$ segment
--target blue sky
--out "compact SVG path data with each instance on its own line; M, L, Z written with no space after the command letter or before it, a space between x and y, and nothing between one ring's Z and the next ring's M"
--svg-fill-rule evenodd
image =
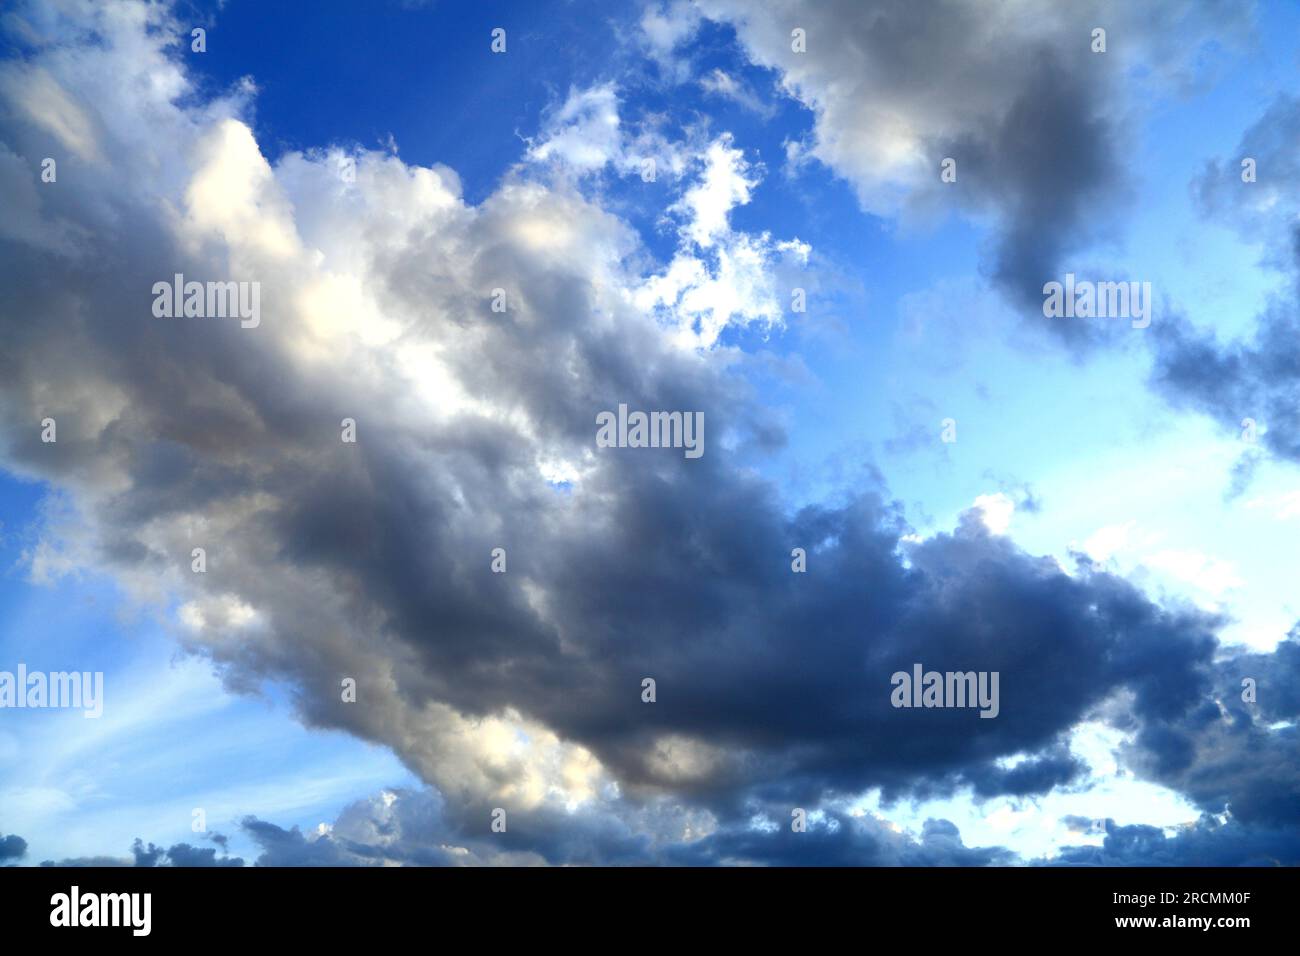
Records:
M122 4L113 14L73 1L20 7L0 22L0 197L4 197L6 384L0 391L0 669L104 671L106 715L0 710L0 831L27 842L19 863L130 857L131 842L202 845L247 862L1144 863L1154 837L1165 862L1295 862L1295 727L1295 531L1300 517L1294 363L1274 346L1296 327L1292 140L1300 11L1281 2L1217 9L1161 1L1144 20L1117 3L883 6L794 2L320 3L309 16L275 3ZM928 650L961 670L1001 670L1006 701L993 729L888 709L889 674ZM595 455L593 411L655 401L704 411L707 465L631 448ZM150 316L144 288L178 273L262 284L262 326ZM1151 327L1116 318L1046 318L1033 290L1068 273L1152 286ZM813 810L810 840L790 843L785 820L795 805ZM614 688L659 673L654 710ZM500 841L478 824L499 805L521 821ZM1236 700L1240 673L1276 690L1255 704ZM342 415L360 422L356 455L333 440ZM338 679L356 675L362 697L340 708ZM190 574L189 547L208 547L213 570ZM809 550L808 579L790 575L790 548ZM485 569L498 544L512 561L501 580ZM504 317L485 306L498 284L512 301ZM60 421L56 445L38 441L45 414ZM1237 176L1245 155L1259 159L1258 183ZM952 156L958 180L941 183L939 160Z
M30 583L17 569L24 567L22 531L41 504L33 486L7 479L4 501L15 508L6 518L3 645L8 656L34 670L59 671L74 667L105 672L105 716L89 721L78 711L8 711L0 744L5 756L4 803L8 830L39 833L46 859L120 854L141 834L166 845L194 840L192 811L202 807L210 830L231 833L233 850L254 848L238 829L238 820L274 804L277 817L311 828L331 818L358 793L416 781L389 752L333 732L306 729L289 714L283 690L269 683L259 697L230 696L203 663L181 657L166 630L151 613L131 608L111 582L86 572L44 584Z

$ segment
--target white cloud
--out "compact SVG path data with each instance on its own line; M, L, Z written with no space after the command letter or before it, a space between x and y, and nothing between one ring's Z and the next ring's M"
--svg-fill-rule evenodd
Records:
M1082 550L1096 561L1104 563L1120 552L1127 548L1130 536L1138 524L1131 520L1122 524L1110 525L1099 529L1087 538L1082 545Z
M672 209L683 214L687 220L685 230L688 237L703 249L711 248L729 229L728 216L736 206L747 204L758 181L756 177L751 177L751 168L746 162L741 151L732 147L730 136L724 136L708 146L703 158L704 168L700 181L689 189Z
M1296 490L1277 494L1257 497L1252 499L1246 503L1246 507L1253 509L1266 509L1273 512L1273 517L1278 520L1287 520L1300 518L1300 490Z
M579 172L594 171L622 158L623 148L617 98L613 84L605 84L584 90L572 89L562 107L549 118L538 143L529 149L528 158L536 162L559 160Z
M652 3L647 5L639 24L642 45L650 56L658 65L665 78L673 82L684 82L690 75L690 65L687 59L675 55L677 48L689 39L699 27L702 18L695 4L687 0L672 0L664 3Z
M759 177L727 134L711 142L697 159L700 177L669 210L680 219L680 248L665 271L647 278L632 297L638 308L653 312L675 330L673 341L681 348L712 348L728 324L757 324L766 328L782 326L790 290L801 282L793 276L807 264L811 248L799 240L775 241L766 233L755 235L733 230L730 223L731 210L749 202Z
M1233 563L1193 550L1166 549L1143 557L1142 562L1149 567L1161 571L1179 581L1191 586L1216 603L1233 590L1242 587L1245 583L1238 575Z
M1005 535L1009 529L1015 510L1015 501L1005 493L999 492L991 495L979 495L974 501L973 506L980 511L982 521L991 533L999 535Z
M770 117L775 111L772 105L762 100L741 80L719 68L715 68L700 78L699 83L702 89L711 94L736 103L748 110L761 116Z

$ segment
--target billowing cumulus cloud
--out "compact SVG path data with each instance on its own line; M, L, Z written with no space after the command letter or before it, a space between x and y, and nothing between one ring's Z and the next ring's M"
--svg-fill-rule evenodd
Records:
M31 22L40 40L4 73L0 193L23 209L0 233L0 445L7 467L62 488L67 502L30 556L34 569L107 569L135 599L168 609L182 646L211 660L233 690L284 681L304 721L390 746L432 789L362 802L315 836L253 818L243 824L269 863L409 862L792 862L800 846L822 863L1007 863L1006 850L965 846L955 824L935 819L917 836L842 809L855 795L877 787L886 802L955 795L1031 797L1086 783L1087 765L1068 750L1069 729L1098 713L1132 731L1134 770L1186 793L1209 810L1275 827L1286 807L1233 790L1239 769L1214 616L1153 602L1129 582L1085 562L1072 569L1023 551L972 510L949 532L918 539L882 481L868 480L823 503L793 507L745 456L774 441L724 332L782 322L774 272L807 261L806 243L733 229L732 214L759 186L761 173L725 133L685 146L684 183L666 214L678 243L667 266L654 260L634 230L582 188L584 178L628 155L612 88L573 92L520 162L479 205L466 203L453 169L409 165L390 152L325 148L268 159L248 122L252 86L202 101L177 57L179 28L158 6L74 4ZM810 40L838 51L784 82L818 109L817 155L857 179L861 200L872 209L957 147L1003 217L998 272L1017 291L1039 284L1067 247L1041 241L1079 225L1081 205L1114 185L1113 129L1092 95L1102 66L1063 47L1070 26L1019 40L1024 66L969 101L940 107L941 89L980 90L963 72L1005 67L1015 21L934 18L902 4L873 19L829 9L807 14ZM1002 674L997 719L963 708L901 709L890 705L891 674L924 668ZM596 415L619 406L703 413L706 450L597 448ZM153 286L178 274L196 282L258 282L260 320L155 316ZM940 72L922 89L900 85L922 66L890 39L921 16L938 35L925 62ZM841 129L851 97L878 85L904 105L888 114L870 97L854 108L872 125ZM222 864L214 848L165 850L172 865ZM1292 668L1286 648L1250 662L1265 677ZM1256 727L1242 740L1280 760L1276 731ZM739 27L760 57L777 19ZM800 845L787 825L792 806L815 813ZM861 70L844 100L824 69ZM38 183L43 156L60 156L58 184ZM890 53L884 62L844 63L859 48ZM495 807L510 815L506 833L485 833ZM791 549L806 549L807 573L791 573ZM58 443L39 440L44 418L57 420ZM206 573L191 573L193 548L205 549ZM505 549L506 573L492 572L492 549ZM643 679L656 680L656 702L642 702ZM92 26L98 42L60 41ZM852 165L863 150L880 171Z
M778 0L758 5L738 0L698 0L695 7L708 18L732 25L751 60L775 71L782 89L815 114L810 139L787 143L791 161L819 160L852 185L864 210L878 216L929 217L954 207L991 220L995 230L989 261L990 273L1017 306L1041 309L1043 284L1084 266L1073 258L1097 238L1114 238L1132 187L1124 174L1126 149L1141 103L1135 91L1153 86L1175 90L1194 81L1198 52L1212 39L1227 45L1244 36L1251 21L1248 7L1164 2L1142 6L1102 2L1060 4L1030 0L992 4L953 2L936 3ZM1077 347L1100 332L1077 323L1051 326ZM956 160L956 183L940 182L941 163ZM1095 51L1094 29L1105 30L1105 52Z

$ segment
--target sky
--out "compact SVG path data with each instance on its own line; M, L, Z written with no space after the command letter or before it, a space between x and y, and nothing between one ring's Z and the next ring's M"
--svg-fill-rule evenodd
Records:
M1294 581L1300 513L1300 46L1300 11L1291 3L690 0L315 3L18 1L0 19L0 865L1294 865L1300 862L1300 597ZM6 706L4 679L25 672L103 674L102 709ZM702 422L697 450L601 439L600 417L621 408ZM1046 306L1051 283L1126 283L1144 314L1056 315ZM914 667L996 685L996 706L902 694ZM170 308L175 275L208 291L193 310ZM209 290L224 282L244 296L223 312Z

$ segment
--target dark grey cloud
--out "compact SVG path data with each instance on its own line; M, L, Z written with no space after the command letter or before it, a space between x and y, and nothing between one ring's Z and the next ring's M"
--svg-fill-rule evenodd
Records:
M1148 825L1118 825L1112 820L1105 821L1106 836L1102 846L1064 847L1051 865L1074 866L1185 866L1208 867L1300 865L1300 836L1294 827L1275 828L1252 828L1233 821L1222 823L1210 817L1204 817L1194 825L1176 828L1173 833Z
M59 860L46 860L41 862L41 867L80 868L103 868L108 867L117 868L134 866L135 864L131 859L106 856L93 856L89 857L66 858Z
M975 769L967 774L976 795L982 797L1001 795L1024 796L1049 792L1056 787L1064 786L1084 776L1088 766L1062 746L1011 767L988 766Z
M239 867L245 864L240 857L218 856L216 847L196 847L182 843L171 846L166 852L166 859L171 866L182 867Z
M1246 418L1256 423L1259 448L1290 462L1300 461L1300 285L1300 229L1294 221L1300 206L1300 176L1293 146L1300 123L1300 98L1279 95L1244 134L1233 157L1210 160L1192 186L1206 216L1231 227L1260 248L1263 261L1287 278L1287 290L1273 295L1248 334L1225 340L1207 323L1195 324L1183 317L1174 317L1163 327L1155 329L1153 383L1177 407L1198 411L1218 421L1225 429L1242 434ZM1258 462L1258 453L1249 447L1234 469L1229 495L1241 492ZM1247 157L1256 161L1256 182L1243 182L1240 161Z
M1203 703L1180 712L1157 715L1142 720L1130 756L1131 765L1139 773L1185 794L1208 814L1230 813L1236 823L1276 829L1294 825L1300 814L1300 690L1300 629L1299 625L1272 653L1237 653L1218 662L1213 669L1214 689Z
M1245 437L1249 419L1254 425L1258 447L1281 459L1300 462L1300 346L1300 322L1295 298L1276 298L1259 318L1254 331L1249 337L1222 343L1214 331L1194 327L1184 319L1171 321L1156 331L1153 382L1175 407L1201 412L1219 422L1224 429Z
M895 831L878 819L827 812L811 820L805 832L793 832L788 811L771 829L729 828L672 851L667 859L677 865L761 864L783 866L972 866L1007 865L1016 862L1016 855L1002 848L970 848L963 845L958 828L947 820L927 819L919 840Z
M1044 282L1062 281L1065 271L1079 271L1068 258L1099 238L1098 222L1112 228L1115 219L1090 215L1098 208L1116 209L1122 207L1124 178L1117 148L1124 134L1118 123L1104 114L1106 69L1111 64L1079 42L1069 55L1045 45L1022 54L1034 67L1015 100L984 134L967 133L957 140L934 143L933 155L960 156L962 172L974 183L972 203L993 205L1004 218L993 252L992 276L1016 305L1035 317L1041 316ZM1112 326L1095 323L1061 322L1048 325L1076 346L1097 337ZM1082 20L1076 24L1076 38L1085 35Z
M353 859L329 837L309 842L296 826L287 830L266 822L251 818L244 821L242 827L262 846L263 852L258 861L258 865L273 866L331 866L352 865Z
M132 845L130 859L107 856L81 857L42 861L41 867L136 867L147 868L163 866L186 867L239 867L244 865L242 858L227 856L223 842L222 856L217 856L216 848L202 848L180 843L165 848L137 838Z
M27 843L21 836L12 835L0 835L0 864L21 859L27 854Z

